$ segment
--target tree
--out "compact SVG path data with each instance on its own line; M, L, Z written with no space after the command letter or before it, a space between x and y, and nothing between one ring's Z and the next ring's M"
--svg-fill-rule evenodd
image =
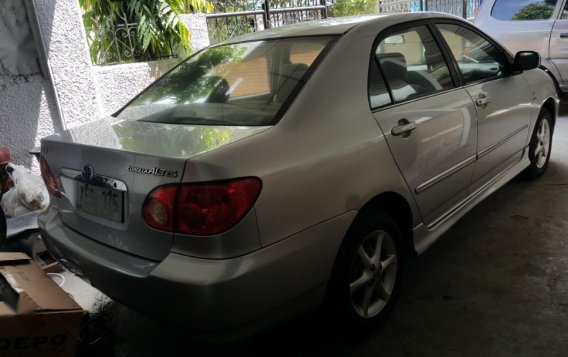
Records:
M178 14L200 11L206 12L212 10L212 4L206 0L79 0L83 13L83 19L90 41L90 50L93 63L100 63L102 59L115 56L119 57L124 53L134 60L149 58L159 58L169 56L182 50L189 54L189 31L179 19ZM136 28L131 27L132 24L137 24Z
M371 14L375 12L374 7L376 0L337 0L335 4L332 9L333 16L345 16L356 15Z
M554 5L550 5L550 2L546 2L534 3L528 5L523 8L512 17L513 20L532 20L547 19L551 17L554 10Z

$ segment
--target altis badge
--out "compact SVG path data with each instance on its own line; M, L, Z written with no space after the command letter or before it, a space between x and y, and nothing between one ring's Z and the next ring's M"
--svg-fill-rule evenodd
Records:
M174 178L178 176L178 171L174 171L172 170L159 168L157 167L149 169L150 168L142 168L133 166L129 166L127 171L142 174L152 175L166 177L170 178Z

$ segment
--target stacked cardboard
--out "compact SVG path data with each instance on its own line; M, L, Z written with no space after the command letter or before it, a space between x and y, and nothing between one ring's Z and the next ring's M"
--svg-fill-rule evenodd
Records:
M36 264L24 253L0 253L0 356L43 356L47 357L56 356L74 356L80 323L84 313L81 307L68 295Z

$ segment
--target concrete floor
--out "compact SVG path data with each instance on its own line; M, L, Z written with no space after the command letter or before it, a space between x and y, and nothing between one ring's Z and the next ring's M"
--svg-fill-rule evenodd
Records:
M476 356L568 356L568 105L564 105L562 118L558 119L549 170L541 179L532 182L516 179L501 189L467 215L435 245L421 257L411 262L407 269L399 302L390 318L382 328L363 336L346 336L330 329L317 314L302 318L241 343L221 346L203 345L188 342L183 331L157 324L117 304L107 311L105 323L112 328L113 334L82 353L86 356L177 356L241 355L252 356Z

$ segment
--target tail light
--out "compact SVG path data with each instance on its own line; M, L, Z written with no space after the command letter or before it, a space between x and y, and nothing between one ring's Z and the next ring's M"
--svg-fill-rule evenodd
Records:
M53 175L49 166L45 158L41 157L40 160L40 167L41 175L43 179L50 194L54 195L56 197L60 198L63 191L62 185L60 181L57 177Z
M143 215L147 224L156 229L184 234L197 235L215 235L226 231L238 223L248 212L253 206L261 190L262 184L259 178L242 178L233 180L219 182L192 184L170 185L158 187L148 195L143 206Z
M148 225L154 228L167 231L173 231L174 225L174 206L178 188L177 184L169 186L163 186L158 188L151 192L149 196L147 197L143 206L143 217Z

